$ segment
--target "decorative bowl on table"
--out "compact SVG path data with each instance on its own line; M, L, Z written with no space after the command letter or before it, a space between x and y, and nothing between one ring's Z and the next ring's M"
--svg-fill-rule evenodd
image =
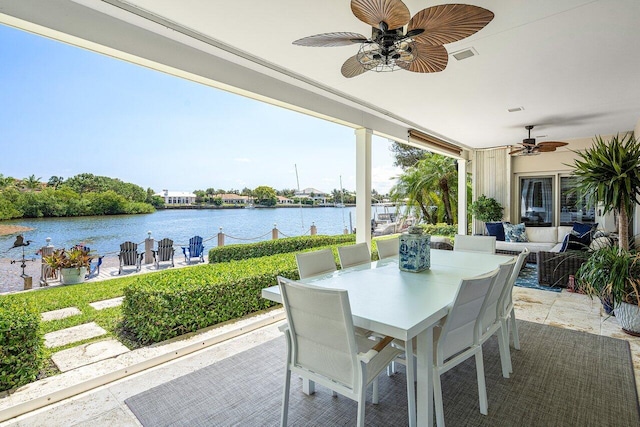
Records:
M430 268L430 242L431 236L427 234L423 234L422 228L418 227L410 227L407 233L400 234L399 241L399 266L400 270L411 272L419 272Z

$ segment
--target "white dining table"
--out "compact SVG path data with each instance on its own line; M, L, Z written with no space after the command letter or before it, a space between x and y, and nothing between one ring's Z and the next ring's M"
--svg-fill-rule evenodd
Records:
M400 271L397 257L360 265L305 279L299 282L334 289L343 289L348 291L354 325L369 330L407 342L416 337L417 375L413 375L413 364L407 363L407 377L417 377L417 401L414 394L413 384L407 384L409 425L433 426L433 327L445 316L456 295L461 279L488 273L510 259L510 256L471 252L439 250L431 250L431 267L419 273ZM261 290L263 298L282 303L278 285Z

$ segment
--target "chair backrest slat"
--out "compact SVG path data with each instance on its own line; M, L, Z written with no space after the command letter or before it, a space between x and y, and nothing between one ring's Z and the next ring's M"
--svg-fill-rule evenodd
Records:
M138 244L128 241L120 244L120 257L123 264L128 266L133 265L137 265L137 260L138 256L137 249Z
M174 250L173 247L173 240L168 238L164 238L158 242L158 247L157 254L159 261L166 261L170 260L173 255Z
M202 237L198 236L193 236L189 241L189 252L191 257L196 257L200 256L200 255L203 250L203 241Z

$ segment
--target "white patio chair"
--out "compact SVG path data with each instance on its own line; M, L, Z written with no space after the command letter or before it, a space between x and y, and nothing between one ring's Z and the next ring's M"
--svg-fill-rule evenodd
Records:
M479 328L480 334L479 340L482 345L485 342L492 336L497 334L501 363L503 378L509 378L510 368L510 356L508 350L508 342L502 332L502 324L500 315L501 311L500 304L504 291L508 284L516 262L516 256L499 266L499 272L493 284L486 297L481 311Z
M376 240L377 249L378 251L378 255L379 259L382 259L390 257L397 256L399 252L399 240L397 237L390 239L384 239Z
M480 252L485 253L495 254L496 246L496 236L473 236L457 234L456 233L454 243L454 251Z
M513 371L510 354L510 335L512 335L515 349L520 350L520 345L512 294L515 283L520 273L522 266L526 261L530 251L526 248L518 255L514 268L498 304L500 312L499 314L502 325L502 332L504 335L504 339L507 344L506 349L507 358L509 365L509 372L512 373Z
M347 268L356 265L368 263L371 263L371 255L367 243L359 243L354 245L342 246L337 247L341 268Z
M391 341L390 336L378 342L357 336L354 332L352 316L347 291L316 287L278 277L279 285L288 325L282 329L287 338L287 357L285 383L281 419L281 426L287 425L291 373L294 372L303 378L316 382L340 394L358 402L357 425L364 426L366 389L373 382L373 403L378 404L378 375L401 351L388 345Z
M472 279L462 279L458 292L450 309L441 326L434 328L434 342L435 346L433 372L434 398L437 426L444 427L444 416L441 381L441 375L474 355L475 357L480 409L480 413L488 415L488 405L485 380L482 347L480 342L479 319L486 297L499 273L499 268L490 273Z
M333 253L331 249L326 249L310 252L298 253L295 255L300 278L303 279L314 276L335 271L337 270Z

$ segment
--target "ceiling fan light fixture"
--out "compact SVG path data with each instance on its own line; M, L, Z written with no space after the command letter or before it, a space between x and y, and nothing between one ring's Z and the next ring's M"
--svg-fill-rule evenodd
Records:
M323 33L296 40L292 43L300 46L321 47L344 46L359 42L360 47L357 53L346 60L341 67L341 74L348 79L357 76L367 71L386 72L402 69L416 73L433 73L443 71L446 67L449 59L445 44L456 42L477 33L493 20L494 14L490 11L478 6L462 4L451 4L428 7L419 11L412 17L408 8L402 0L351 0L351 10L355 17L371 27L371 38L356 33L344 32ZM473 55L475 51L467 50Z

